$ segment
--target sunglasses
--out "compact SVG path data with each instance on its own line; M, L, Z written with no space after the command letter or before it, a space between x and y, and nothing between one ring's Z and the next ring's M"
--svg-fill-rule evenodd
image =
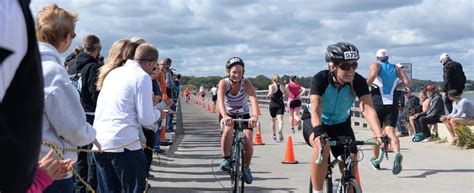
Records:
M71 37L73 37L70 39L74 39L76 37L76 33L74 32L73 32Z
M347 71L351 69L352 67L355 71L357 69L358 65L358 63L357 62L351 63L353 64L346 62L344 63L339 63L339 68L345 71Z

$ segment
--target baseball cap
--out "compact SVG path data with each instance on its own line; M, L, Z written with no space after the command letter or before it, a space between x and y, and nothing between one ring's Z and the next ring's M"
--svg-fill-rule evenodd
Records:
M442 60L446 58L447 58L451 57L447 54L449 53L442 53L440 56L439 60L441 61Z
M409 89L408 87L404 89L403 92L404 94L409 93L411 93L410 88Z
M447 96L456 97L460 95L460 93L458 91L453 89L454 90L449 90L447 94L449 95Z
M387 49L379 49L376 53L376 57L380 58L384 58L389 56L386 50Z

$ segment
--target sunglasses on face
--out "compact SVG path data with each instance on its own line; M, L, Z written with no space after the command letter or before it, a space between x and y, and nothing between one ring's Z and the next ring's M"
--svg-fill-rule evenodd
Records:
M339 63L339 68L345 71L347 71L351 69L352 67L355 71L357 68L358 64L357 62L351 63L353 64L346 62L342 63Z
M73 32L71 36L71 39L74 39L76 37L76 33Z

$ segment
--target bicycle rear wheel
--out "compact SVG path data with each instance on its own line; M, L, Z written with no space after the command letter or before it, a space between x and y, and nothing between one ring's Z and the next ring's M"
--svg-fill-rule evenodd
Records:
M362 191L359 185L355 179L351 179L350 181L350 185L352 185L352 189L354 193L362 193ZM349 187L347 187L348 185L343 184L345 183L339 183L338 188L337 186L337 191L335 192L340 193L349 193Z

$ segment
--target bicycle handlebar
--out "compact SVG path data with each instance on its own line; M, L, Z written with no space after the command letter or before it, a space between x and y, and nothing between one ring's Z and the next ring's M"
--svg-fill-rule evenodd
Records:
M318 165L322 163L323 158L322 154L324 149L326 145L335 146L345 146L370 145L380 145L378 141L369 141L370 139L365 141L361 141L353 140L349 138L336 140L326 141L330 138L325 134L322 134L320 137L321 148L318 157L315 162ZM382 159L383 161L383 155L385 154L388 160L387 146L389 140L388 136L384 136L383 138L382 136L382 143L384 144L384 148L381 149L382 153L380 154L379 155L378 160L380 163Z

